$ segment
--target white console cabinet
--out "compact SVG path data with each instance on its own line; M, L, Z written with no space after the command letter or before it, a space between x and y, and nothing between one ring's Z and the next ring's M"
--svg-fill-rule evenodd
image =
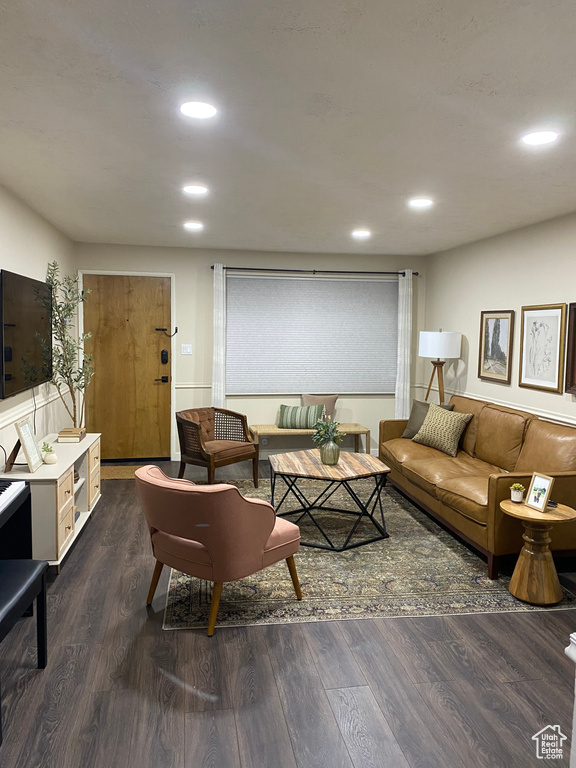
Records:
M75 443L59 443L55 434L42 438L52 445L58 459L56 464L44 464L33 473L13 469L10 473L1 475L4 479L28 481L31 489L33 558L47 561L59 571L62 562L71 546L88 520L100 497L100 434L90 432L82 441Z

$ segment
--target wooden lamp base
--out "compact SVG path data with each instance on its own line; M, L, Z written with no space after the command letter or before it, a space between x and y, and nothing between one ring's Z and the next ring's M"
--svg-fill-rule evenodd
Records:
M445 361L437 360L432 360L433 369L425 399L427 402L435 375L438 379L439 401L441 405L444 404L444 393L443 370L443 366L445 365Z

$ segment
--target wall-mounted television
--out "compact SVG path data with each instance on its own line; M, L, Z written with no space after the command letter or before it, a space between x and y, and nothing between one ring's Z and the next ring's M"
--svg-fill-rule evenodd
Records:
M2 333L2 348L0 376L0 398L6 398L36 386L52 379L52 296L51 287L46 283L1 269L0 274L0 318Z

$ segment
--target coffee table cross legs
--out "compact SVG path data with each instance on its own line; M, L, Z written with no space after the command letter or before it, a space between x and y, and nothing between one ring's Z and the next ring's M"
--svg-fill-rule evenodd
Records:
M294 521L297 525L307 516L322 537L321 542L301 540L302 545L339 552L388 538L384 517L381 496L389 469L380 460L370 456L353 454L341 454L338 468L326 467L320 463L318 450L270 456L272 502L279 516L299 515ZM337 546L314 510L336 512L340 515L350 515L356 518L347 534L342 545ZM327 485L314 498L308 499L298 481L303 479L322 481ZM367 500L363 501L355 489L352 480L374 478L374 487ZM355 508L344 508L329 505L331 499L338 489L344 489ZM361 523L371 525L376 535L353 540ZM282 479L286 486L283 494L276 504L276 478ZM297 499L299 506L283 513L280 508L291 498ZM379 519L375 518L379 511Z

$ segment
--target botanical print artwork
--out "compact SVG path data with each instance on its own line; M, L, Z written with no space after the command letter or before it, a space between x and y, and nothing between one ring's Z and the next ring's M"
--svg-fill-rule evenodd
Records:
M541 381L548 381L552 378L553 364L554 357L557 346L558 330L558 319L541 319L535 318L530 321L527 336L527 343L526 358L527 362L526 373L529 378Z
M562 388L566 304L522 307L521 358L519 385L528 387L560 392Z

